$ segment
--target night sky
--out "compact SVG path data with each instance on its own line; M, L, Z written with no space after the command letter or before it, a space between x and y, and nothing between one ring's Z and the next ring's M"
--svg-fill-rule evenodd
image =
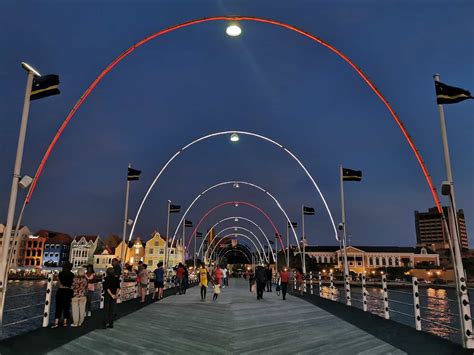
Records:
M131 183L130 218L134 218L140 202L157 172L178 149L200 136L224 130L244 130L262 134L286 146L301 159L318 183L338 224L340 217L339 165L363 171L363 182L345 183L347 227L353 245L415 245L414 210L426 210L435 204L414 155L383 104L344 61L328 50L291 31L268 24L241 22L242 35L233 39L225 34L226 22L212 22L181 29L149 42L126 59L99 84L64 132L51 157L26 212L25 223L31 230L48 229L72 234L122 234L127 164L143 171L140 181ZM107 1L98 2L24 1L2 1L0 7L0 120L0 214L5 221L24 93L26 75L19 62L27 61L44 74L60 74L62 94L32 102L22 172L32 176L56 130L88 85L117 55L149 34L187 20L218 15L243 15L269 18L295 25L331 43L353 60L375 83L401 117L419 149L438 188L445 177L442 144L432 74L439 72L444 83L474 91L473 1L337 1L172 1L139 2ZM136 230L146 240L155 229L165 233L167 199L186 208L196 195L211 185L227 180L242 180L258 184L276 196L290 217L301 224L301 204L316 208L317 214L306 218L306 234L311 244L335 245L331 224L317 192L299 166L279 148L255 138L242 136L238 144L231 144L227 135L203 141L181 154L166 170L146 204ZM474 241L474 191L473 176L474 100L445 107L458 207L465 210L471 245ZM237 190L228 185L209 192L194 206L187 218L196 223L209 208L226 201L238 200L252 202L266 211L284 236L286 220L270 198L258 190L243 186ZM225 217L239 215L255 220L271 236L274 232L264 217L249 207L224 207L211 214L200 231ZM181 214L172 216L173 231ZM26 192L22 190L18 202L20 206ZM239 225L252 228L247 222Z

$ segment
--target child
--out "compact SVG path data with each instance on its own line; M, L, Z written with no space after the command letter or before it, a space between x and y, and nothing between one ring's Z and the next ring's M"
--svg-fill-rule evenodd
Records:
M213 301L216 301L221 291L220 289L220 285L217 281L214 285L214 288Z
M113 319L115 312L116 302L118 295L118 291L120 288L120 282L118 278L114 274L114 268L108 268L106 272L107 275L103 283L105 319L104 317L104 328L113 328Z

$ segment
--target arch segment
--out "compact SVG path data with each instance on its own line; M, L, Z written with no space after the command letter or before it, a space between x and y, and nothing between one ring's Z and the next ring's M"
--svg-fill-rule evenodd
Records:
M240 233L231 233L233 234L228 234L220 238L213 247L213 248L210 253L211 256L215 251L218 245L226 239L233 237L241 237L249 240L253 245L258 253L260 261L262 264L264 260L260 254L260 250L264 256L265 252L263 248L259 249L258 247L252 239L248 236L244 234ZM208 250L205 255L204 259L207 260L208 254Z
M202 23L220 21L250 21L278 26L292 31L321 45L335 54L350 66L385 106L403 134L419 165L425 178L435 203L439 212L442 213L442 208L435 188L426 166L413 140L406 129L403 123L385 97L364 72L347 56L335 47L322 39L290 24L270 19L248 16L213 16L199 19L195 19L175 25L159 31L148 36L136 43L123 52L110 63L88 87L70 111L61 125L47 149L37 169L31 186L25 199L25 205L29 202L34 192L45 165L52 151L59 139L65 129L78 110L101 81L110 72L123 60L136 50L145 44L161 36L177 30Z

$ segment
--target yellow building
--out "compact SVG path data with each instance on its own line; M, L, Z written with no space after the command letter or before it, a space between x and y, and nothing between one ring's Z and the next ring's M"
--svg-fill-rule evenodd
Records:
M144 263L146 264L151 268L155 268L160 261L164 263L165 255L166 241L166 237L161 236L158 232L154 232L151 239L146 243L144 258ZM183 262L183 247L181 241L175 241L173 245L169 244L169 256L168 263L170 267L176 266L179 262Z
M129 258L125 259L127 264L128 262L131 266L132 264L135 269L138 265L139 260L144 262L146 242L142 242L140 238L138 237L133 241L134 242L129 244L130 249L129 250Z
M126 261L130 259L131 254L131 250L127 242L124 243L122 240L115 249L115 258L116 258L121 261L122 259L122 253L123 251L125 263Z

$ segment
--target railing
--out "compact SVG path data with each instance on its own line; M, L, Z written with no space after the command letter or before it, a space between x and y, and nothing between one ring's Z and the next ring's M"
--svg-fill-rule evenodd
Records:
M46 288L42 291L29 292L7 295L6 300L13 300L19 304L7 309L3 312L8 315L13 313L29 314L22 319L14 319L9 322L2 325L2 328L7 330L15 326L22 325L28 322L36 322L42 319L42 327L47 327L52 319L51 310L55 299L55 295L57 291L54 286L53 274L49 273L47 279ZM120 302L126 302L134 299L139 298L138 287L135 281L124 282L121 292ZM91 302L93 311L104 307L104 298L102 286L102 282L95 283L96 287L93 293ZM147 295L154 291L154 280L150 277L146 291ZM190 274L188 284L191 286L197 283L197 275ZM176 287L172 280L167 280L164 285L164 290ZM41 314L41 307L44 309ZM32 298L35 301L31 302Z
M399 282L395 285L390 286L385 275L367 286L367 278L364 274L357 283L348 278L344 280L341 276L336 277L332 272L326 273L315 273L309 272L301 286L297 284L295 272L291 277L289 289L296 293L315 295L337 302L362 309L364 311L376 314L386 319L391 319L404 324L413 326L417 331L426 331L452 340L459 341L460 331L460 321L459 316L456 312L458 305L455 299L447 297L447 293L441 297L432 292L428 287L420 293L419 282L416 277L412 277L412 282ZM278 280L277 274L274 280Z

